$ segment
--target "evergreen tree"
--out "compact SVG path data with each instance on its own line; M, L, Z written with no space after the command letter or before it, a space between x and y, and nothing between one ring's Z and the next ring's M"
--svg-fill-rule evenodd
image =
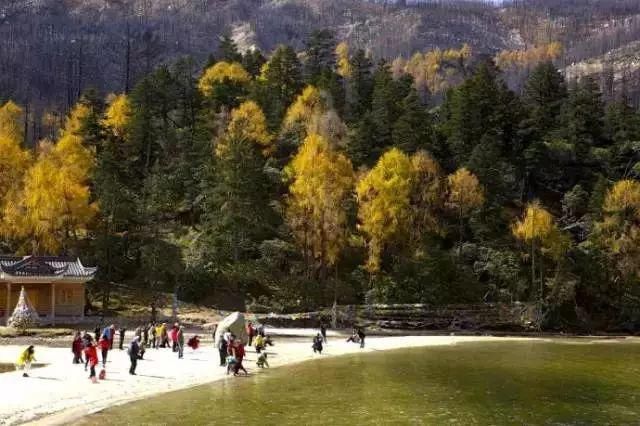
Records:
M431 123L431 117L422 104L415 89L412 89L410 93L402 102L402 113L394 125L392 135L393 144L405 152L410 153L423 149L433 152L433 131Z
M242 57L242 64L246 71L254 78L260 75L263 66L267 61L267 60L259 49L249 49Z
M321 79L333 74L336 64L336 52L335 54L336 42L333 33L329 30L313 30L306 41L305 51L304 74L306 83L318 86Z
M301 65L294 50L291 47L280 45L272 54L269 60L262 68L255 90L254 97L262 107L266 114L269 123L269 127L273 130L279 127L286 111L302 88L302 72Z
M532 140L540 140L553 131L558 129L563 108L564 103L567 97L567 91L564 79L562 75L551 62L545 62L535 67L525 85L523 99L523 103L527 111L527 117L525 122L525 126L528 131L528 137Z
M372 63L363 49L358 49L350 60L350 76L347 81L347 93L345 111L346 118L348 122L357 122L371 107L371 98L373 89L372 68Z
M216 57L218 61L235 62L239 63L243 61L243 56L240 52L235 41L231 37L227 35L223 35L220 40Z

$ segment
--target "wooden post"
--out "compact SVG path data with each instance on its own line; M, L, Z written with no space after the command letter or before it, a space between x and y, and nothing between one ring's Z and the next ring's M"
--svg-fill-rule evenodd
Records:
M55 326L55 304L56 306L55 297L55 283L52 283L51 286L51 324Z
M81 294L81 302L80 307L81 305L81 311L80 318L84 320L85 313L86 293L85 294L86 288L86 283L82 283L81 286L82 291Z
M6 283L6 301L5 306L6 304L5 318L5 322L8 327L8 325L9 319L11 315L11 283Z

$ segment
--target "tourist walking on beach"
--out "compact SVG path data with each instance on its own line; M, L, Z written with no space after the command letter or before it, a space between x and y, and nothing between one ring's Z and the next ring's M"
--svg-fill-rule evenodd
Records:
M73 360L73 364L79 364L83 363L82 356L82 352L84 345L82 337L80 331L76 331L72 345L72 352L74 356Z
M263 335L258 334L255 338L254 343L256 353L260 354L263 349L265 349L265 339Z
M245 350L243 345L240 339L238 339L233 341L232 348L232 356L235 360L235 363L233 364L234 376L238 375L239 371L242 370L247 376L248 374L242 363L245 355Z
M252 346L252 344L253 338L255 334L255 330L251 321L249 321L246 326L246 331L248 338L248 346Z
M29 377L28 373L29 373L32 364L35 360L35 350L33 344L28 347L23 351L22 351L16 363L16 370L18 371L22 370L23 372L22 377Z
M166 347L170 347L169 342L168 331L166 325L166 323L162 323L160 327L160 334L159 332L161 344L160 347L164 348Z
M172 343L171 347L173 352L178 352L177 346L178 332L179 327L178 323L174 323L170 333L170 336Z
M104 328L103 332L102 333L102 338L108 340L109 344L109 349L113 349L113 341L115 337L115 333L116 329L114 323L109 326Z
M123 350L123 344L125 336L126 330L127 329L123 326L122 325L119 329L119 350Z
M146 324L142 326L142 333L143 337L142 342L145 347L148 347L149 333L151 327L152 329L152 324Z
M314 337L312 346L313 350L314 353L318 353L321 354L323 349L323 340L322 335L319 333Z
M140 350L140 344L139 346L140 339L136 336L131 342L128 349L128 352L130 360L130 364L129 375L136 375L135 371L137 367L137 362Z
M324 322L321 322L320 327L320 333L325 344L327 343L327 330L326 326Z
M360 342L360 348L364 348L365 346L365 339L366 335L363 327L359 327L357 331L357 334L359 338Z
M220 366L225 366L226 364L226 360L228 348L228 343L226 339L222 338L220 338L218 342L218 346L220 361Z
M86 361L90 368L90 374L89 378L93 383L97 383L95 368L98 363L98 356L96 347L91 340L86 348L85 346L85 353Z
M183 326L178 326L176 332L176 338L175 342L178 354L178 358L181 359L183 358L184 344L184 335Z
M103 368L106 368L107 356L111 346L110 342L107 337L103 336L102 337L98 343L100 347L101 351L102 361Z
M150 326L151 338L152 348L156 349L158 344L157 340L158 336L157 329L156 325L152 323Z

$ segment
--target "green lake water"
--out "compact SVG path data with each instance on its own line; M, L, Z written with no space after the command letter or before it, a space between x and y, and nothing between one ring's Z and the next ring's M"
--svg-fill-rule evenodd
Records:
M640 344L627 342L560 341L551 343L541 341L505 342L475 343L381 352L324 359L280 368L247 378L234 378L187 390L175 392L108 410L86 419L83 424L110 425L138 424L199 425L318 425L333 424L356 425L398 424L435 425L640 425Z

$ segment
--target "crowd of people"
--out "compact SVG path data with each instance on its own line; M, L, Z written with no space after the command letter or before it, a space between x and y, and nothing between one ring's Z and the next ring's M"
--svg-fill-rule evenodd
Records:
M86 331L77 331L74 336L71 347L73 355L73 364L84 364L85 371L89 370L89 379L94 383L106 377L106 370L109 352L113 350L116 334L119 338L118 348L123 351L127 328L123 326L116 328L115 323L105 327L96 326L93 335ZM143 359L147 347L158 350L163 348L170 349L177 354L178 359L182 359L184 355L185 334L183 325L175 323L169 328L166 323L155 323L151 322L135 328L134 335L127 348L127 352L130 362L129 375L136 375L138 361ZM219 351L220 365L226 368L227 374L239 375L242 371L246 376L248 373L243 364L246 355L244 338L235 335L229 327L220 336L216 336L216 325L213 332L213 337ZM265 351L268 346L274 346L273 338L266 334L264 325L255 326L250 320L244 328L247 346L253 346L258 356L256 362L258 368L269 368L268 355ZM16 365L17 370L23 371L23 376L27 378L32 363L35 359L35 350L33 345L21 352ZM327 342L327 326L321 321L318 334L313 338L312 346L313 352L321 354ZM363 327L355 327L347 342L359 343L361 348L364 348L365 334ZM200 347L200 336L194 335L187 340L187 345L194 351ZM101 372L96 375L96 367L102 362Z

